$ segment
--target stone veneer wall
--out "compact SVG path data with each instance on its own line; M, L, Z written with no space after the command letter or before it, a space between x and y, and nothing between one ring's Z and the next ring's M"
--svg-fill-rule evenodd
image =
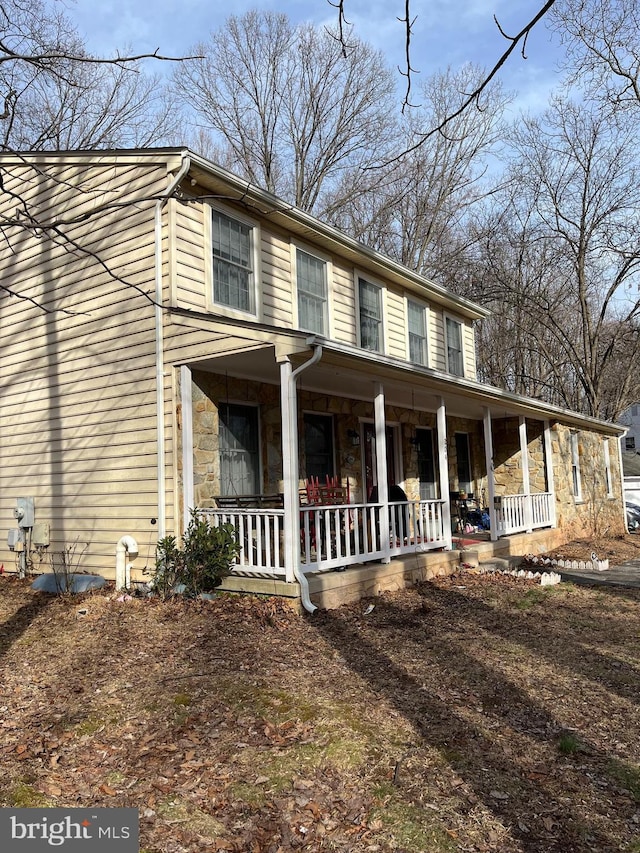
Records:
M596 432L578 431L578 446L582 492L582 502L577 502L573 493L571 436L572 430L568 427L555 422L551 428L556 504L557 526L566 532L568 538L589 535L617 535L625 533L624 512L622 497L622 484L616 438L609 439ZM612 487L612 497L607 496L603 442L609 440Z
M494 457L495 495L507 495L520 494L524 492L518 418L505 418L492 420L492 433ZM548 491L546 473L544 443L544 426L542 422L526 420L527 438L527 451L529 471L530 489L532 493L540 493Z
M240 404L257 405L259 409L260 445L262 480L261 488L264 493L274 493L282 490L282 480L280 391L278 386L252 382L194 370L192 377L194 470L194 495L197 506L211 506L213 496L220 494L219 438L218 405L221 400Z
M218 400L259 405L260 445L262 472L262 490L266 493L282 492L281 416L279 387L194 371L192 384L195 499L198 506L210 506L213 496L220 494L218 432ZM621 479L616 439L609 439L613 498L606 495L603 438L600 434L582 431L579 440L583 501L576 504L572 487L570 429L555 422L551 428L557 524L569 537L606 532L616 534L624 532ZM305 411L334 415L336 468L343 485L349 484L352 502L362 502L364 498L362 484L362 444L354 446L349 435L352 430L360 435L361 420L373 420L373 402L347 399L301 390L298 399L299 429L302 436L302 421ZM494 459L497 495L522 492L518 418L493 420ZM403 477L408 499L419 498L417 449L412 442L417 428L434 429L434 456L437 452L435 413L387 407L387 421L400 426ZM481 422L455 417L447 417L448 461L451 493L458 490L455 432L466 432L469 436L474 493L479 500L487 497L483 427ZM528 450L531 488L534 493L547 491L544 451L543 423L527 420ZM303 442L301 442L300 476L301 486L306 478Z
M262 477L262 490L266 493L282 492L281 416L279 387L226 377L202 371L192 371L194 474L194 495L197 506L211 505L213 497L220 493L218 402L222 400L259 406L260 442ZM302 435L304 413L312 412L334 416L336 469L343 485L349 485L352 502L363 502L362 463L364 447L352 444L350 432L361 434L361 421L373 421L374 411L373 401L362 401L325 395L301 389L298 398L299 434ZM387 407L386 416L389 424L399 424L401 436L402 474L408 499L419 499L417 447L412 443L417 427L434 430L434 450L436 478L438 469L435 413ZM451 491L458 491L455 432L469 433L472 474L476 494L486 493L482 423L460 418L447 418L449 474ZM300 486L306 479L304 444L300 441Z

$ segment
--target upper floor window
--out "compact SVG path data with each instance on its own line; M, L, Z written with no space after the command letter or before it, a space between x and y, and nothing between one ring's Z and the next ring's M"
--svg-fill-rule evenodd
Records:
M382 352L382 299L381 288L361 278L359 278L359 308L360 330L360 346L365 349L378 352Z
M462 337L462 323L446 316L445 321L446 349L447 367L448 372L458 376L464 376Z
M298 320L300 328L312 331L322 335L326 335L327 323L327 266L325 261L297 248L296 253L296 265L298 304Z
M248 224L234 219L219 211L212 210L213 288L213 298L215 303L221 305L255 314L254 281L253 228Z
M409 300L407 304L408 310L408 330L409 360L417 364L427 365L428 361L427 350L427 324L426 307L418 303Z

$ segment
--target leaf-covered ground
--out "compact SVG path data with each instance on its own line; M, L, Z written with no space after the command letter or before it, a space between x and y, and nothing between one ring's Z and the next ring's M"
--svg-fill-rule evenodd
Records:
M27 581L0 579L1 759L0 806L126 806L140 809L141 850L166 853L226 850L240 853L438 851L538 851L546 853L640 850L640 590L539 585L507 576L460 574L312 617L295 615L274 600L222 597L210 602L119 600L113 592L58 598L32 591Z

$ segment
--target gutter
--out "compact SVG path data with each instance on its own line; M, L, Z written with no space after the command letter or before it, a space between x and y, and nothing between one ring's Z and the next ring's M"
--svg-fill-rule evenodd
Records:
M187 151L181 151L182 164L179 170L155 205L155 322L156 407L157 429L157 469L158 491L158 539L163 538L166 534L166 492L165 459L166 443L164 421L165 398L164 389L164 364L162 288L162 212L165 205L190 169L191 159Z

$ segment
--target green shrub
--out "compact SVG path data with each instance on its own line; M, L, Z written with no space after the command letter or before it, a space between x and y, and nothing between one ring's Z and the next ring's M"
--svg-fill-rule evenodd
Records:
M194 597L201 593L213 591L231 571L233 563L240 550L236 537L235 529L232 524L213 525L194 510L183 539L183 548L178 548L176 537L170 536L159 540L157 548L156 570L151 587L164 599L174 594L177 588L183 587L186 595Z

